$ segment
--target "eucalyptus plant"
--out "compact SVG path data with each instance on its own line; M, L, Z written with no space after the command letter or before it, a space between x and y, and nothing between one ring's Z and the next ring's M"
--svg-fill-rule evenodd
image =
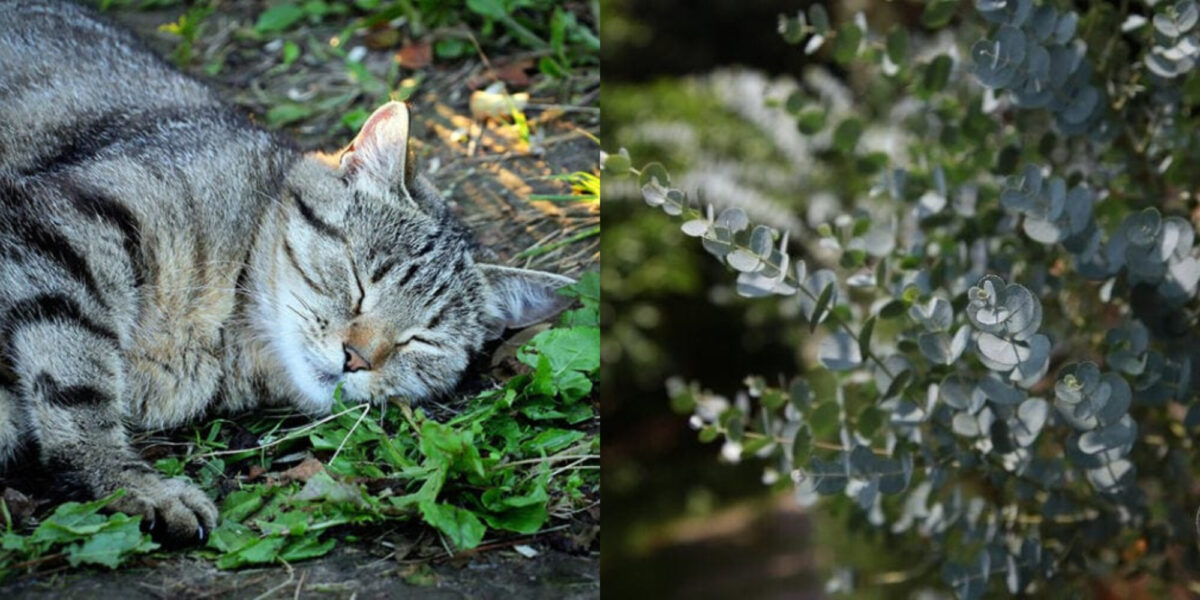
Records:
M860 518L885 532L926 540L932 560L915 576L938 580L961 598L1050 591L1091 578L1151 577L1165 587L1200 567L1195 517L1200 501L1193 436L1200 427L1200 406L1191 372L1200 355L1195 319L1200 273L1195 227L1200 151L1195 142L1200 79L1192 74L1200 47L1197 2L1090 3L1082 14L1063 1L1001 0L929 0L918 29L873 30L862 12L835 26L823 5L779 18L779 34L808 54L824 53L848 70L892 87L898 102L915 101L927 108L900 125L910 134L902 152L881 158L860 141L872 118L863 107L837 124L827 122L825 101L802 90L785 99L765 99L796 117L797 127L825 147L822 159L875 180L868 193L847 200L844 215L800 235L754 222L736 202L721 209L672 184L667 168L655 162L636 168L625 150L602 156L606 176L636 176L645 203L680 221L681 230L736 275L736 292L746 298L782 297L797 303L818 363L787 381L750 374L732 397L680 379L667 381L668 393L704 441L720 441L722 461L761 461L768 485L790 487L803 506L824 498L853 503ZM954 23L952 48L934 43L938 31ZM852 590L847 578L830 589Z

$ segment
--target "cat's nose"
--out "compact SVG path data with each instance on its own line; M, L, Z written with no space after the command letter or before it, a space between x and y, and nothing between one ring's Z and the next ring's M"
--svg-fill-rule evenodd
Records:
M370 364L355 347L348 344L343 344L345 359L343 371L348 373L363 370L369 370L372 368Z

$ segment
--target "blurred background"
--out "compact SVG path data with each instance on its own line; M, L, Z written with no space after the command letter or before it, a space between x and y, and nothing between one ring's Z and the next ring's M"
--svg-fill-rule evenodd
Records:
M821 598L838 587L831 565L859 565L879 574L911 563L921 549L896 547L886 556L859 555L854 549L879 547L885 534L863 526L833 502L808 511L799 508L784 484L764 485L762 463L723 464L718 458L719 444L701 444L683 416L672 411L664 382L675 375L732 398L748 373L776 382L804 372L807 363L794 300L745 300L733 294L734 277L678 229L680 223L645 205L634 180L605 177L602 250L603 384L601 388L605 525L601 568L604 590L613 597L698 598ZM777 31L779 15L805 10L810 2L770 0L667 1L602 0L602 147L610 153L627 147L637 168L651 160L665 164L675 186L692 193L703 188L706 202L744 207L753 220L791 231L793 240L812 239L814 227L844 210L875 181L871 171L885 164L844 166L821 150L829 141L803 135L784 105L794 93L821 98L833 113L852 104L881 119L895 104L888 90L841 68L822 50L808 57L800 46L787 45ZM874 29L885 31L894 23L916 26L922 7L918 2L850 2L826 3L836 24L862 11ZM855 596L902 593L896 586ZM886 134L871 126L864 137Z

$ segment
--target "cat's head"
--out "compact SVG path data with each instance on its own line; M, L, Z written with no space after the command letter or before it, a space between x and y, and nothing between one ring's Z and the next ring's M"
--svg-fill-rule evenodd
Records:
M264 332L300 395L298 405L312 412L326 412L340 383L344 399L355 401L399 395L418 401L453 389L474 352L506 328L530 325L554 315L571 302L556 291L573 280L554 274L475 263L471 235L449 211L439 193L416 170L409 143L409 113L406 105L393 101L374 112L351 144L331 160L306 156L287 173L280 201L281 224L273 252L271 281L262 303L270 321Z

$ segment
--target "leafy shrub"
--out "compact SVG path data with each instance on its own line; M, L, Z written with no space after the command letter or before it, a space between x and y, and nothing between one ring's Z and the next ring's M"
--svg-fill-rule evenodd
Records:
M736 204L719 211L672 185L669 172L658 162L635 169L625 150L603 156L606 176L635 175L645 203L681 220L681 230L736 274L736 292L745 298L794 298L796 318L808 322L818 366L786 382L751 375L733 399L676 378L666 383L673 407L688 414L702 441L720 441L724 461L764 460L764 482L792 489L803 506L823 497L856 507L856 521L874 526L896 545L928 547L931 560L895 580L947 586L960 598L979 598L986 592L1033 593L1129 579L1163 587L1185 580L1200 564L1193 514L1200 503L1191 438L1200 423L1193 372L1199 351L1194 318L1200 271L1195 243L1195 110L1200 92L1193 70L1200 34L1196 1L1160 2L1150 8L1092 2L1083 14L1031 0L976 0L968 11L955 0L930 0L916 29L872 30L862 12L836 27L822 5L779 20L779 32L809 54L823 52L869 91L846 107L820 90L804 89L766 103L791 115L815 148L803 171L833 173L854 207L812 231L756 223ZM828 588L853 593L854 577L842 570ZM953 23L953 43L937 31ZM889 154L874 137L889 136ZM882 111L869 98L889 98Z

